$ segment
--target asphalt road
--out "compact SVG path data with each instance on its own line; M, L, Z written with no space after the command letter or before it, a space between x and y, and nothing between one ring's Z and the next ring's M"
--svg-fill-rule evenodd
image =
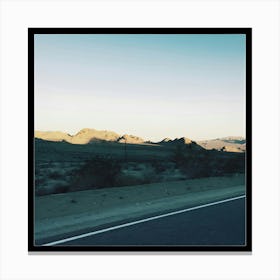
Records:
M119 228L64 242L60 242L57 246L71 246L75 245L84 246L109 246L116 245L120 246L133 245L135 246L140 245L186 245L190 246L195 245L199 246L204 245L214 246L221 245L225 246L238 245L245 245L245 198L238 199L185 212L135 224Z

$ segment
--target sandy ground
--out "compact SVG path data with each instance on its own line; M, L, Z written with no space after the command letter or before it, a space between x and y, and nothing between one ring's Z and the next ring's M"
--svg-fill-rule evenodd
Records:
M235 174L234 176L224 177L216 177L161 183L156 183L143 185L123 187L92 190L43 196L35 198L35 239L43 238L91 227L99 226L105 224L143 216L163 211L165 211L206 203L217 200L244 194L245 192L245 178L244 174Z

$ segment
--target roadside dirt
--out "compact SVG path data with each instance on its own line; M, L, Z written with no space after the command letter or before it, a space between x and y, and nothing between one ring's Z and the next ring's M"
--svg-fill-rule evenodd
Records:
M189 207L244 194L245 192L245 178L244 174L235 174L234 176L222 177L216 177L170 182L113 188L100 189L42 196L35 198L35 239L43 238L78 230L89 227L93 227L132 218L138 218L145 215L177 209L181 207Z

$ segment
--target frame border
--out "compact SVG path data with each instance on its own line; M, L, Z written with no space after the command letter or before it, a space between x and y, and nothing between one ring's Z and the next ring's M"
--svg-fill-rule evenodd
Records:
M252 252L252 28L170 28L166 27L158 28L136 28L131 28L28 28L28 252L97 252L101 251L112 252L140 252L144 251L149 252L230 252ZM34 96L34 38L35 34L244 34L246 37L246 156L246 226L246 245L233 246L175 246L103 246L34 246L34 176L35 172L34 157Z

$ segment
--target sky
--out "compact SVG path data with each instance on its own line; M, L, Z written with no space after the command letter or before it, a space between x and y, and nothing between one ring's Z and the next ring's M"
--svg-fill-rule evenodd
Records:
M150 34L69 34L35 34L35 129L45 131L61 131L74 134L83 128L92 128L100 130L111 130L121 134L130 134L142 137L146 140L158 141L164 138L188 137L194 140L202 140L228 136L245 136L245 102L246 98L245 85L245 34L172 34L168 35Z

